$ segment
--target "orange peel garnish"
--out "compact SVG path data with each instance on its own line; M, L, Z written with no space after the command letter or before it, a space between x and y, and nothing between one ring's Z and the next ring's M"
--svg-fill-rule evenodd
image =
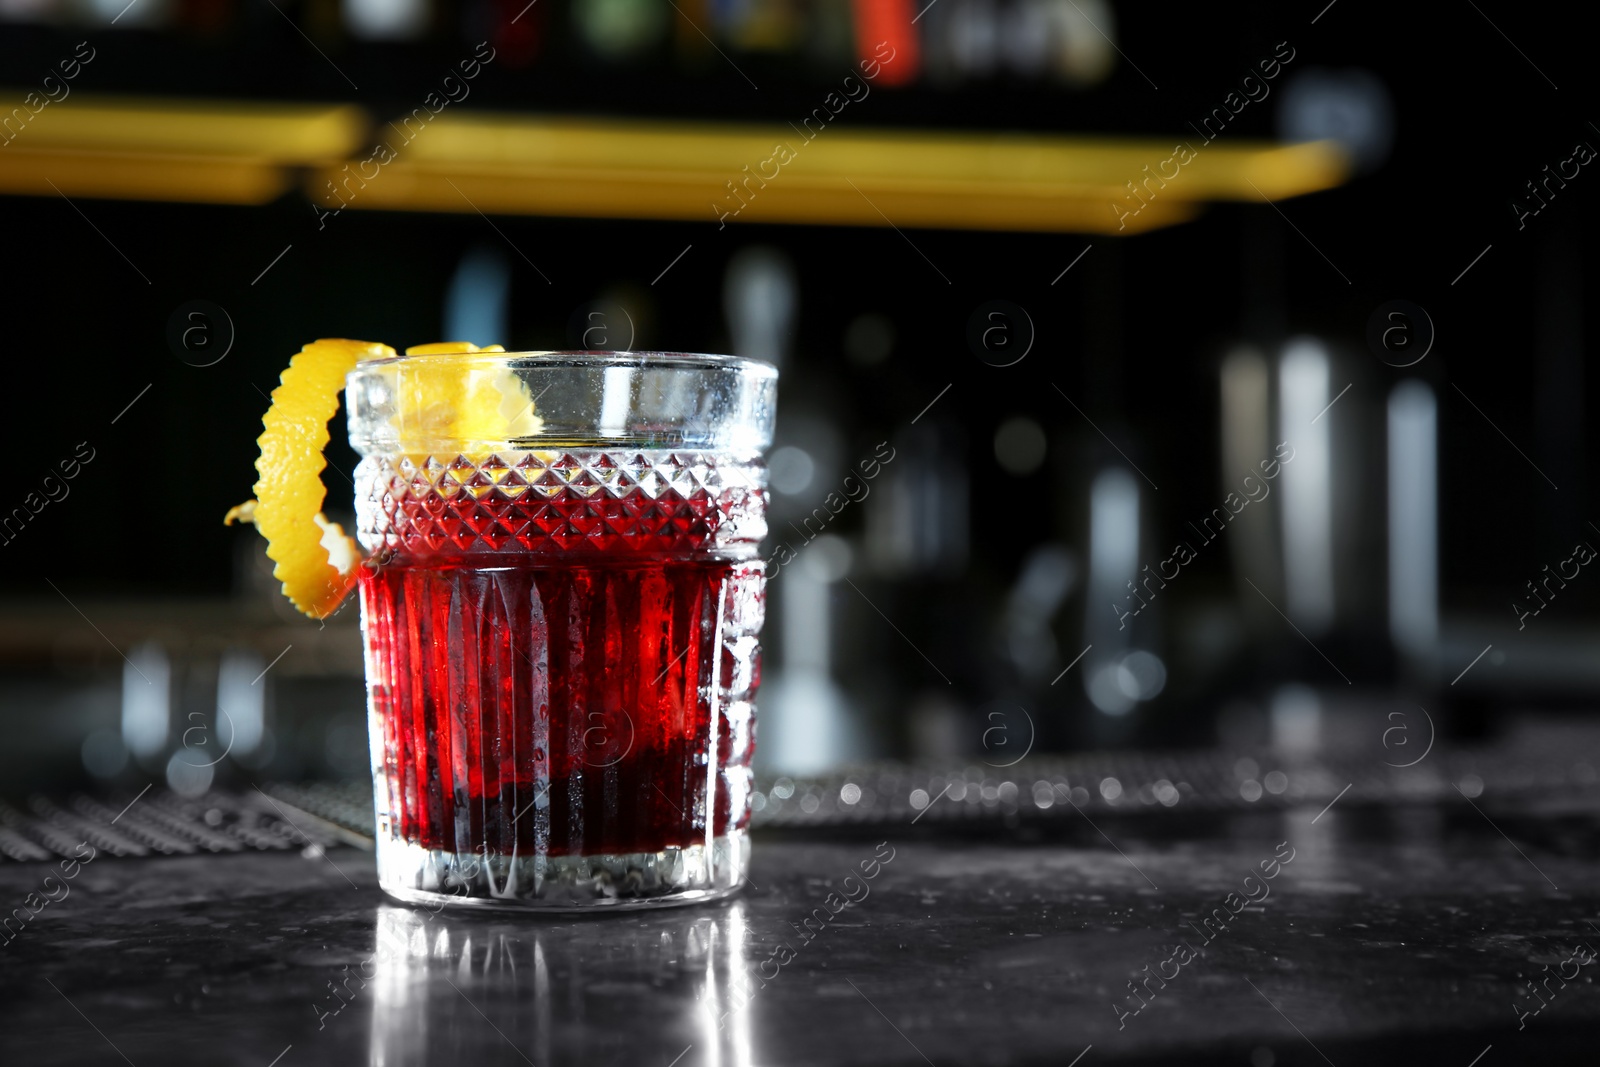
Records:
M354 583L363 553L353 539L321 513L326 493L320 476L327 463L323 452L329 440L328 422L337 411L346 377L359 361L395 357L394 349L379 343L342 339L322 339L302 347L282 374L263 421L254 500L230 511L226 520L252 521L267 541L267 554L275 563L274 576L281 581L284 594L302 612L314 618L326 618L338 606Z
M514 372L500 366L464 370L446 361L433 366L425 361L409 367L402 381L395 385L398 396L396 424L404 450L418 463L424 457L417 443L440 440L483 441L535 436L542 432L543 420L534 414L534 404L524 384ZM505 352L500 344L481 348L468 342L438 342L406 348L406 356L450 355Z
M405 355L466 354L477 352L494 353L505 351L504 347L497 344L484 347L480 347L470 342L435 342L407 347Z
M223 521L253 523L264 537L285 595L304 613L319 620L333 613L355 583L362 554L356 542L321 512L326 493L322 482L329 421L336 412L347 377L360 361L394 358L395 351L382 343L325 338L304 346L281 376L263 420L255 498L229 510ZM406 373L393 420L405 448L409 440L499 441L539 434L544 426L521 378L504 366L462 367L441 361L436 367L424 361ZM499 344L481 348L467 342L441 342L407 348L407 356L449 355L505 352ZM426 454L414 458L420 467Z

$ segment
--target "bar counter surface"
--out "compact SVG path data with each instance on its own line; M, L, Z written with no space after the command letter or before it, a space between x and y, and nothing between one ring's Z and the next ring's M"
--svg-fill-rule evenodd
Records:
M1595 1063L1600 1027L1593 946L1600 946L1600 821L1592 804L1501 806L1485 795L1474 803L1366 807L1350 804L1145 821L1075 818L1044 832L900 825L818 834L759 833L747 891L718 905L581 917L403 907L377 891L371 856L353 848L93 861L62 883L55 863L9 863L0 868L7 909L38 893L54 896L0 947L0 1061L9 1064L229 1064L280 1067L314 1064L635 1064L652 1067L830 1064L1388 1064Z

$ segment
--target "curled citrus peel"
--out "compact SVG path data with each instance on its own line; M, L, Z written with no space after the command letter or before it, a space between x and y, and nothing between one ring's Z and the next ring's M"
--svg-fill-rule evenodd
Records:
M283 373L263 421L254 498L230 510L223 521L253 523L268 542L267 552L285 594L300 611L314 618L327 618L354 585L362 554L356 542L321 512L326 493L321 481L329 420L337 411L346 379L358 362L395 357L394 349L380 343L324 338L303 347ZM502 440L539 434L543 425L521 379L503 367L467 370L447 364L425 369L426 363L410 371L393 420L406 448L406 437L453 440ZM504 352L500 345L481 348L466 342L444 342L407 348L407 356Z
M434 366L424 361L408 367L397 386L397 425L401 446L407 453L416 452L416 443L439 440L464 441L499 441L539 435L544 423L533 411L534 406L520 377L502 365L467 369L446 362ZM494 345L483 348L465 342L444 342L409 347L405 355L414 356L504 352L503 346Z
M319 476L326 465L324 450L329 438L327 423L336 412L346 377L359 361L392 357L396 352L384 344L343 339L322 339L307 345L290 360L263 420L254 499L230 511L224 521L252 521L267 541L267 554L276 564L273 575L282 582L283 592L300 611L314 618L325 618L338 606L353 584L362 553L354 541L321 513L326 491Z

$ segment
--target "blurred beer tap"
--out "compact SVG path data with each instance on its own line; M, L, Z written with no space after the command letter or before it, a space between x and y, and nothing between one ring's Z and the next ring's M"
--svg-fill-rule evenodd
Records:
M968 474L965 436L956 425L927 422L896 434L892 446L892 460L885 462L883 475L866 508L868 550L876 571L887 576L921 575L949 577L960 573L966 564L969 547Z
M793 266L788 257L778 249L762 246L751 246L737 252L728 263L724 284L723 303L734 354L769 361L781 368L793 344L798 312L798 286Z
M1230 485L1248 475L1261 480L1260 462L1275 455L1271 431L1272 412L1269 365L1258 349L1247 346L1235 349L1223 361L1221 368L1222 458L1222 485ZM1230 525L1230 556L1237 582L1238 600L1248 617L1277 622L1269 604L1250 590L1250 582L1274 602L1281 602L1283 584L1279 543L1272 509L1246 507Z
M1390 634L1408 673L1421 680L1435 674L1439 633L1439 566L1437 404L1429 385L1412 378L1397 385L1389 394L1387 415L1388 487L1388 601Z
M1154 629L1153 618L1140 620L1166 583L1147 564L1141 568L1141 490L1134 477L1121 467L1106 467L1095 478L1090 490L1088 565L1082 682L1087 699L1103 714L1114 717L1126 716L1139 702L1153 699L1165 687L1166 669L1162 659L1144 647Z
M1279 387L1280 439L1292 450L1293 460L1283 465L1281 479L1285 614L1313 639L1331 627L1335 617L1335 592L1333 554L1333 490L1330 424L1325 417L1331 406L1329 355L1324 345L1314 339L1298 338L1287 344L1280 361Z
M511 277L509 260L498 247L480 244L466 252L451 279L443 308L444 336L449 339L483 345L509 343L509 305Z
M1255 661L1271 740L1284 752L1306 753L1353 745L1370 708L1350 699L1357 684L1391 685L1396 652L1413 659L1427 656L1437 634L1436 459L1431 396L1400 387L1386 412L1370 399L1378 390L1370 360L1348 358L1319 337L1290 337L1272 363L1250 347L1240 347L1223 360L1221 371L1223 507L1213 511L1226 535L1236 579L1236 603L1262 653Z
M1029 687L1048 680L1063 662L1051 624L1056 614L1079 581L1079 565L1076 556L1062 544L1047 543L1032 550L1025 559L1015 582L1006 597L1001 632L1006 657L1010 660L1022 682Z
M126 750L145 767L154 768L164 762L169 744L172 714L172 663L166 650L159 642L149 641L135 648L124 664L122 689L121 734Z
M833 624L831 598L833 587L848 575L853 552L844 538L824 533L802 549L796 562L780 571L781 577L768 588L782 587L777 631L783 648L782 668L763 685L761 696L761 741L754 761L759 769L798 775L823 773L864 754L864 745L851 702L833 676L832 653Z

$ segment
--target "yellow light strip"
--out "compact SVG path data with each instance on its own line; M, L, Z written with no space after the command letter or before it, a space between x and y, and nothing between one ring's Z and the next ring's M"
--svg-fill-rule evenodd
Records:
M267 159L205 156L151 155L81 151L42 151L12 148L0 152L0 194L77 197L243 205L261 205L283 195L294 186L289 170Z
M1128 233L1139 232L1189 219L1201 201L1279 199L1333 187L1347 175L1343 156L1324 142L1287 146L1261 142L1203 145L1182 165L1166 142L1035 136L745 127L488 116L446 113L423 127L379 126L373 140L391 151L365 155L366 165L325 168L311 177L307 191L321 207L662 219Z
M332 164L359 150L370 123L357 106L226 103L149 99L117 99L76 94L33 113L24 106L0 117L0 193L256 205L271 201L294 187L290 167ZM0 89L0 101L25 99L26 91Z
M47 106L18 129L14 116L7 133L16 135L9 147L0 148L0 158L13 149L51 150L70 149L161 155L256 157L282 164L316 164L341 159L358 150L370 123L364 112L354 105L310 105L204 102L169 99L127 99L75 94L60 103ZM21 100L28 91L0 89L0 101Z
M345 205L364 209L703 221L714 224L748 222L1042 231L1117 232L1117 220L1105 199L1087 200L1049 188L976 189L955 185L909 189L888 185L880 178L864 176L853 184L796 177L769 184L743 211L724 220L711 208L707 175L621 174L583 169L536 168L488 169L472 165L444 166L394 164L364 186L345 172L327 171L313 177L308 192L319 206L330 209ZM1126 233L1134 233L1187 220L1196 214L1195 204L1176 198L1148 205L1144 212L1127 218ZM328 192L328 183L340 181L343 200Z
M831 128L815 116L797 127L519 117L452 111L371 128L358 107L126 100L76 96L10 123L0 143L0 193L261 204L290 190L295 167L308 168L305 191L320 208L470 212L588 217L981 229L1131 234L1185 221L1206 201L1281 199L1337 186L1348 174L1341 152L1326 142L1286 146L1265 142L1186 143L1193 157L1164 141L1010 134L937 133Z
M809 141L795 128L508 117L446 113L437 125L403 132L392 123L377 127L374 141L387 141L405 163L598 171L627 170L712 178L712 196L750 171L767 177L790 172L838 180L880 179L908 184L997 187L1037 185L1070 195L1128 195L1126 184L1150 178L1158 196L1195 200L1255 197L1243 180L1248 177L1272 200L1331 187L1342 182L1347 172L1338 149L1325 142L1286 146L1268 142L1199 144L1187 166L1172 162L1176 146L1166 141L1009 134L918 133L882 130L822 130ZM767 164L786 145L795 158L786 166Z

